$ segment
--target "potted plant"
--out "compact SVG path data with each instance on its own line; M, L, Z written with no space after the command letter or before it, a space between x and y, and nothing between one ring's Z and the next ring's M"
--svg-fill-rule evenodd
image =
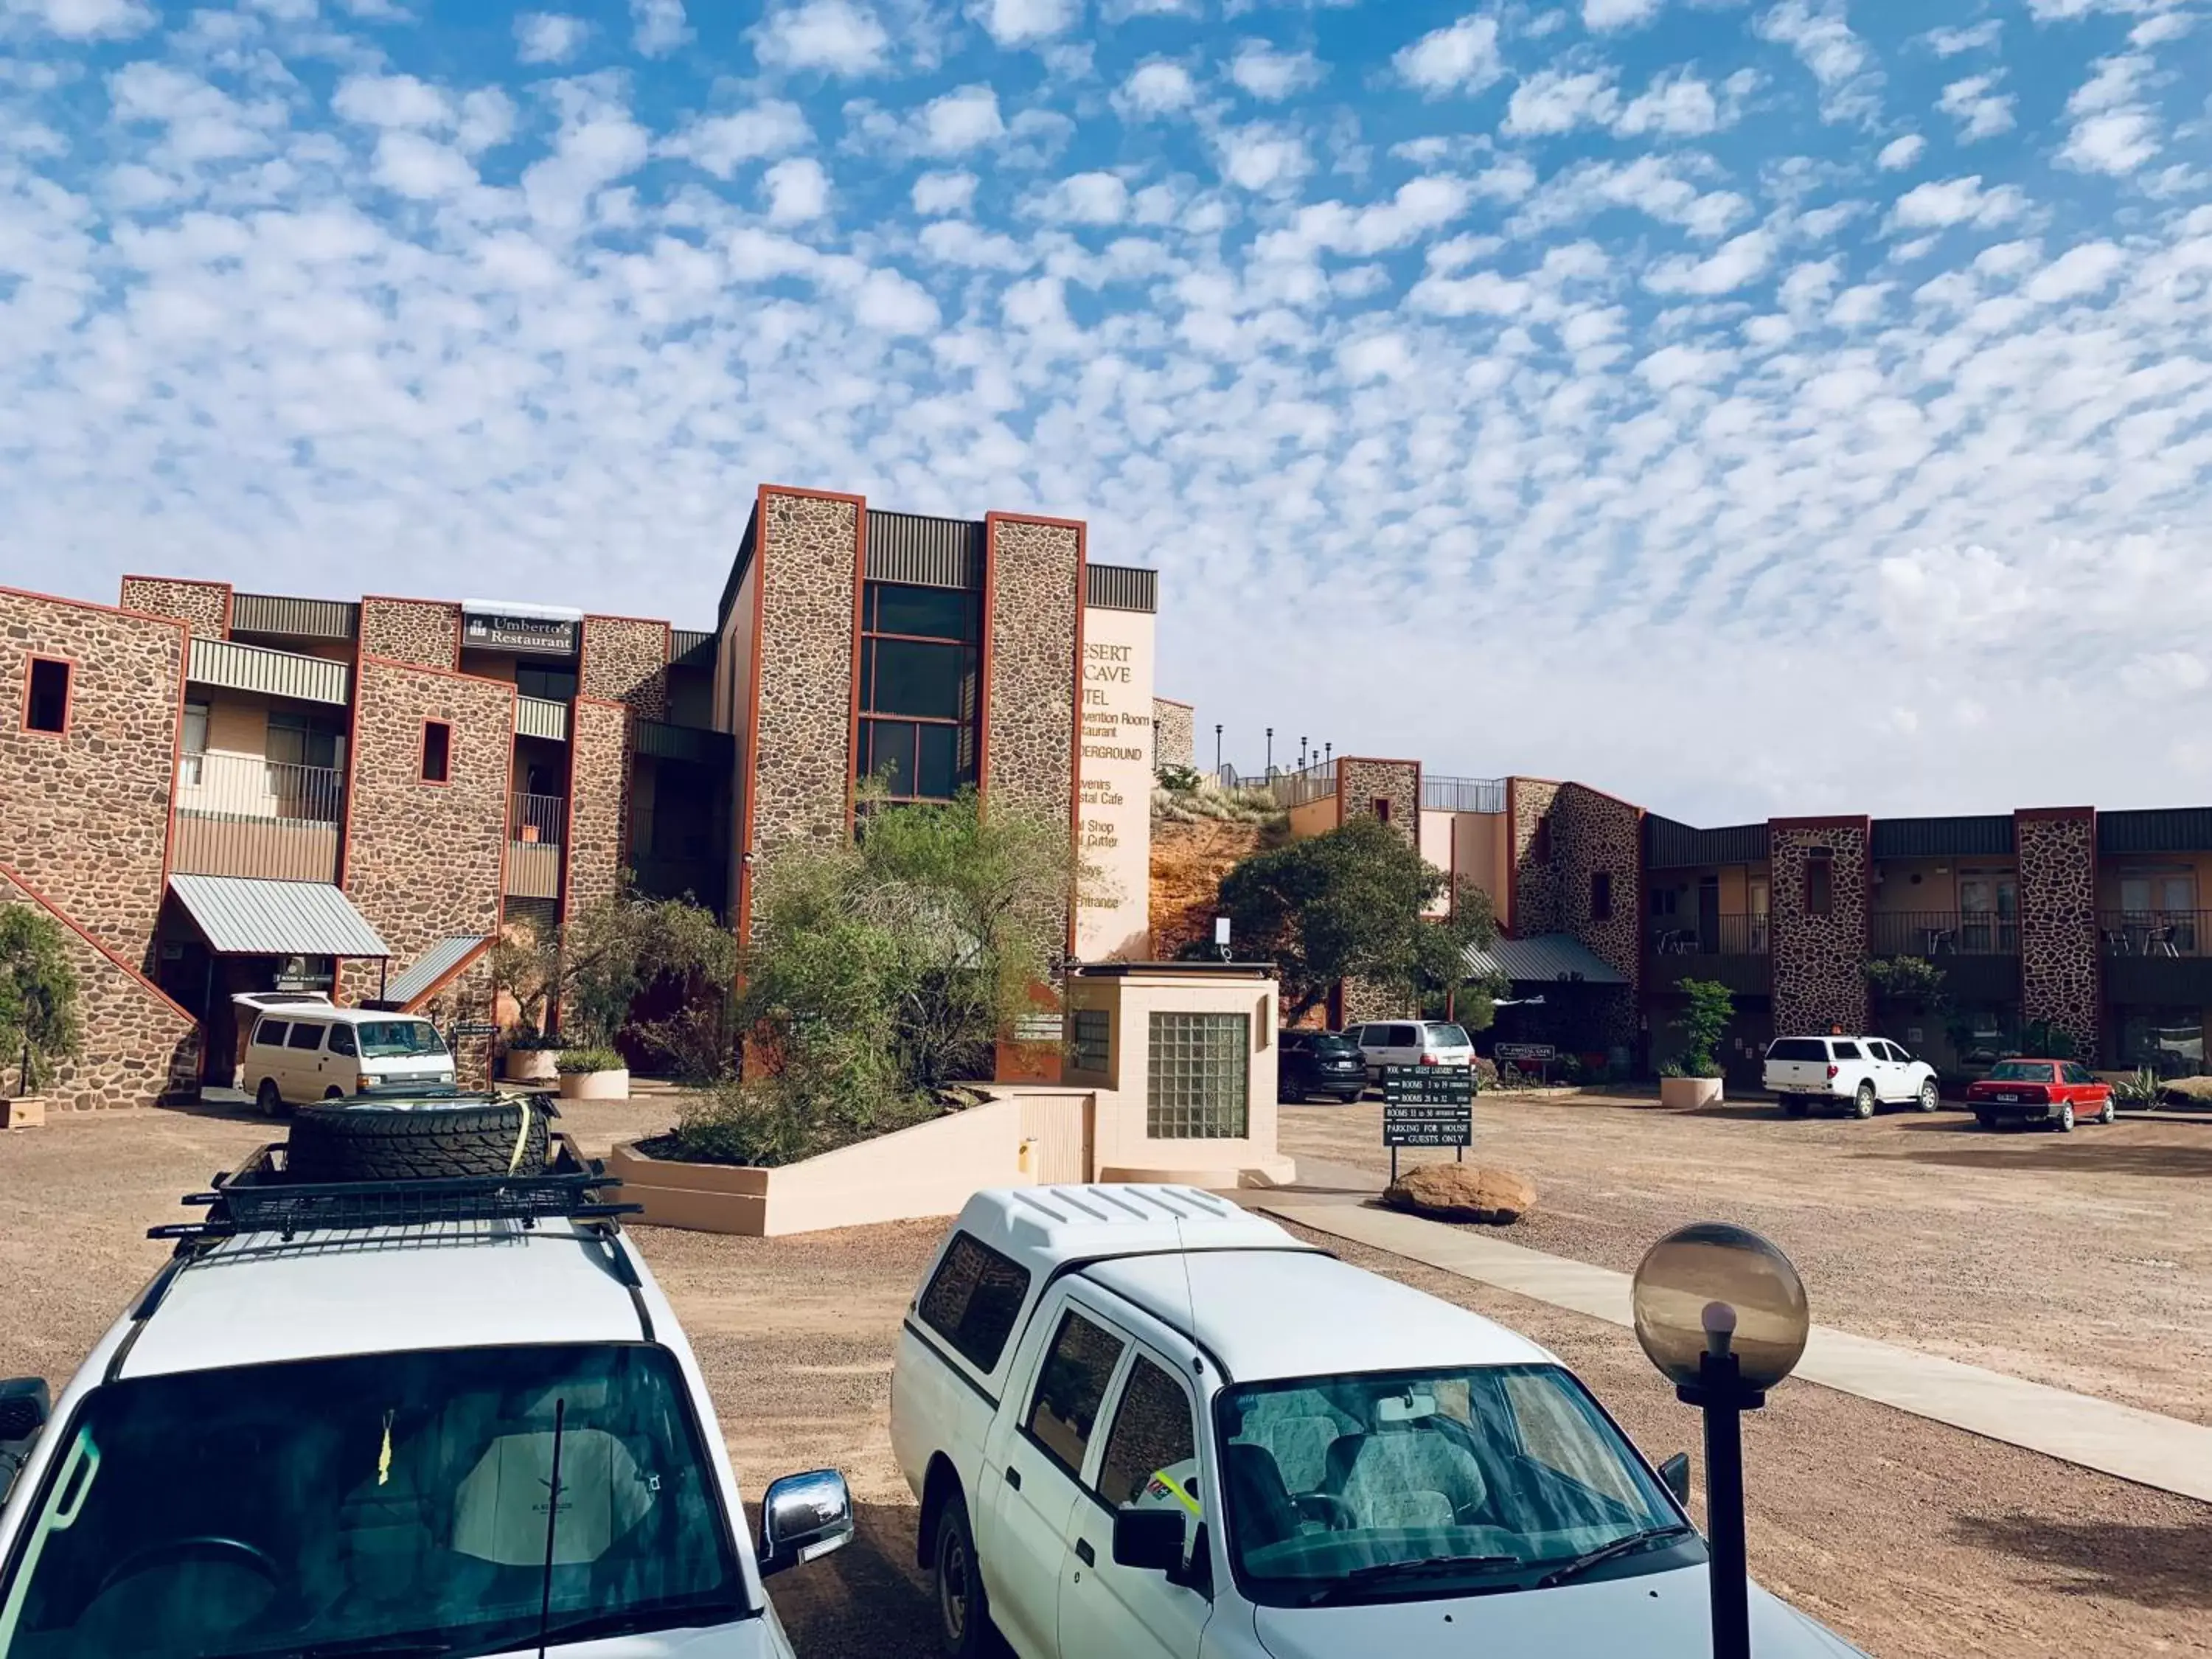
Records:
M558 1076L559 1097L570 1100L627 1100L629 1097L629 1073L621 1052L608 1047L564 1048L553 1056Z
M1674 1023L1685 1042L1680 1060L1662 1068L1661 1098L1663 1106L1691 1109L1718 1103L1723 1098L1723 1071L1717 1052L1734 1014L1732 994L1719 981L1684 979L1677 983L1688 1005Z
M45 1103L36 1094L53 1079L58 1063L82 1051L76 976L69 961L66 937L52 919L23 905L0 906L0 1128L33 1127L45 1121Z
M564 1040L557 1035L526 1030L511 1036L506 1042L501 1065L501 1075L506 1080L521 1082L550 1082L558 1077L556 1057L565 1046Z

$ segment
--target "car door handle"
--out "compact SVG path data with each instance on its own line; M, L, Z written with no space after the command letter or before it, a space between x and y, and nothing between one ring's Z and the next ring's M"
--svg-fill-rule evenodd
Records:
M1004 1477L1006 1483L1011 1489L1018 1491L1021 1489L1022 1483L1018 1470L1009 1465L1005 1471Z
M1087 1540L1079 1539L1074 1545L1074 1553L1085 1566L1096 1566L1095 1551Z

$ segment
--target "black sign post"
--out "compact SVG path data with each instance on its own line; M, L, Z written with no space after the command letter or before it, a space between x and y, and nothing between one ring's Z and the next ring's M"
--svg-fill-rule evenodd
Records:
M1383 1139L1391 1153L1391 1182L1398 1180L1398 1150L1401 1147L1454 1147L1456 1161L1463 1161L1464 1150L1472 1143L1474 1080L1471 1066L1393 1066L1383 1068Z

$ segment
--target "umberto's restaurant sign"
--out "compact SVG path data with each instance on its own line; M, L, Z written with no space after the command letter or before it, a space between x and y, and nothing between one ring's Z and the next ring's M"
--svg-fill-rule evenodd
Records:
M525 614L493 608L464 607L464 639L465 645L492 649L573 654L576 647L576 620L571 617Z

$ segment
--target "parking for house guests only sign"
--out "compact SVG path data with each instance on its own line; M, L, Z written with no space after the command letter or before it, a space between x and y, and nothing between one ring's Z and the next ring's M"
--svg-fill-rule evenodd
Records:
M1392 1152L1392 1180L1396 1178L1396 1152L1401 1147L1452 1147L1462 1150L1472 1143L1474 1083L1471 1066L1411 1066L1384 1067L1383 1143Z

